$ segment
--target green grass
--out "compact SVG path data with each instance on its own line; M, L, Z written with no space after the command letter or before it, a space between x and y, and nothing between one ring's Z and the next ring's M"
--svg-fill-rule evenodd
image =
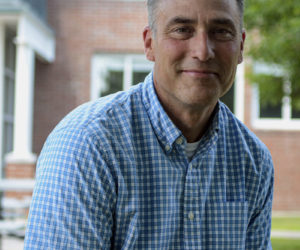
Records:
M299 250L300 248L300 239L287 239L275 238L271 238L272 246L273 250Z
M300 217L273 217L272 220L272 230L287 231L300 231ZM300 239L293 239L275 238L271 238L271 239L273 250L300 250Z
M272 220L272 230L289 231L300 231L300 217L273 217Z

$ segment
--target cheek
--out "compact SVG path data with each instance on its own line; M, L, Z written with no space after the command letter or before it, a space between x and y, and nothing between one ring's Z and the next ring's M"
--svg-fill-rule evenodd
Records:
M227 74L231 73L237 66L239 59L239 50L235 47L237 46L224 46L224 48L220 51L219 52L219 57L222 64L223 69L228 72L227 73ZM225 71L224 73L226 73Z
M184 57L186 48L185 44L181 41L176 40L172 39L167 39L161 42L161 49L162 55L163 53L165 57L172 62L179 60Z

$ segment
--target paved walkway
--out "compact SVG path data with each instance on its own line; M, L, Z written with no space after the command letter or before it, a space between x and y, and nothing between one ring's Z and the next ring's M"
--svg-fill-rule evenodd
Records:
M1 248L2 246L1 250L23 250L23 246L24 246L23 240L15 237L3 236L2 243Z
M296 239L300 239L300 231L272 231L271 233L271 237L276 238L283 238Z

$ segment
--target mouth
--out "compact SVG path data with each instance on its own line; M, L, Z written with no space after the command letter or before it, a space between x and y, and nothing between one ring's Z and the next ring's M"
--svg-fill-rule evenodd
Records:
M201 70L197 69L187 69L185 70L181 70L181 74L182 73L193 77L200 78L217 77L218 75L215 71L203 69L204 70L200 69Z

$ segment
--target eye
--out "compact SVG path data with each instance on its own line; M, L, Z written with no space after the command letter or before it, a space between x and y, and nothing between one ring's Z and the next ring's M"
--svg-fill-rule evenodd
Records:
M193 35L194 31L194 29L192 27L188 26L182 26L178 27L174 27L171 31L170 33L173 38L178 39L187 39Z
M188 33L186 34L191 33L193 32L191 28L189 27L179 27L175 29L175 32L180 33Z
M228 41L234 39L235 35L233 34L235 33L230 30L225 28L216 28L211 31L211 33L216 40L224 41Z

